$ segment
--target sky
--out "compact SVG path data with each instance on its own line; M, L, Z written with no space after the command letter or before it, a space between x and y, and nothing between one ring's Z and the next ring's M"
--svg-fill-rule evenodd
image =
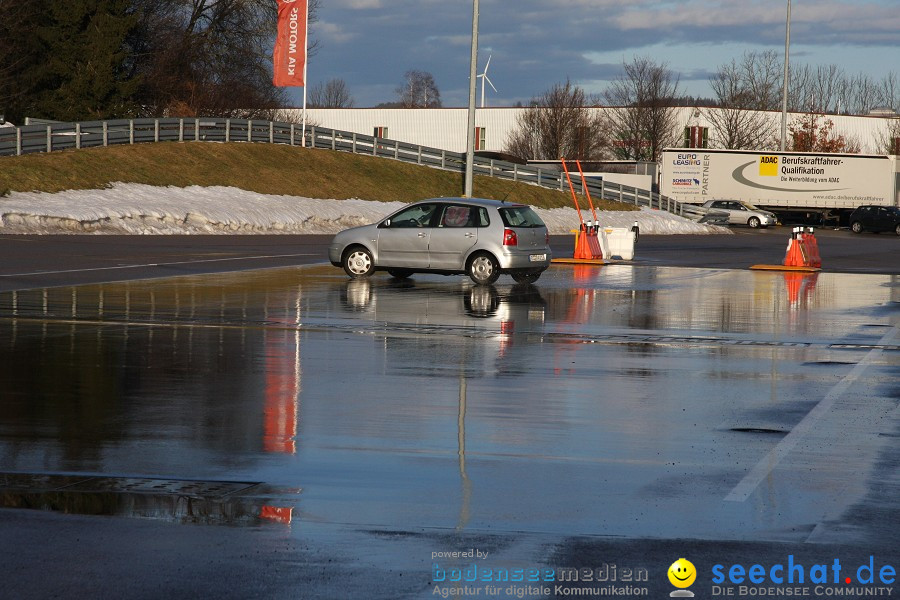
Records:
M488 76L499 92L487 88L486 106L513 106L518 102L526 103L567 78L592 93L601 93L621 72L622 62L645 56L677 73L685 94L711 98L708 80L718 67L752 50L784 52L787 0L681 0L480 0L479 49L478 73L492 55ZM467 106L473 1L469 0L322 0L317 23L312 24L311 36L320 45L308 64L308 85L336 78L345 80L358 108L398 100L396 91L408 69L432 72L445 106ZM892 71L900 76L900 0L791 0L791 64L837 65L850 75L866 74L879 81ZM295 89L292 95L299 105L303 93Z

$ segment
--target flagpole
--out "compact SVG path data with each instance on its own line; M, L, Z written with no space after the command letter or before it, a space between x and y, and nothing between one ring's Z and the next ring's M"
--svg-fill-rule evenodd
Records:
M309 57L308 50L308 14L309 10L308 1L305 4L304 48L303 98L302 119L302 130L301 147L305 147L306 116L307 104L307 92L308 82L307 77Z
M478 40L479 0L473 0L473 20L470 67L468 110L466 163L465 168L464 197L472 197L473 189L474 165L475 121L476 73Z

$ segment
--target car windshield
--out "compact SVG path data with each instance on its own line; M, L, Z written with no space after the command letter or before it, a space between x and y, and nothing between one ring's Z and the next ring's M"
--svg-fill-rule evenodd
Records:
M514 206L506 208L500 208L499 212L505 226L510 227L543 227L545 225L538 215L528 206Z

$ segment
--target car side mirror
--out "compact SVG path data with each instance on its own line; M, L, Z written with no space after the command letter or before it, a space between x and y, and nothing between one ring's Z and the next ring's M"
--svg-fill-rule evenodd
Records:
M380 228L387 228L391 226L391 219L387 219L377 226Z

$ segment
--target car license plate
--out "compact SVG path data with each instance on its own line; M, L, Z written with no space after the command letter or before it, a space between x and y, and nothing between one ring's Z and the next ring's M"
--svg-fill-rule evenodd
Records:
M546 254L533 254L529 257L531 262L541 262L546 260Z

